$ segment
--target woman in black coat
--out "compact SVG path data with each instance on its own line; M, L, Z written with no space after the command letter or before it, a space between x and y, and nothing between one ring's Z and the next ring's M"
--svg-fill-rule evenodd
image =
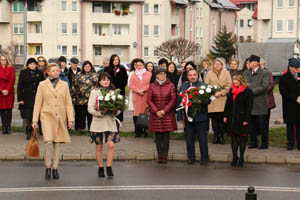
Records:
M114 54L113 54L110 59L110 65L106 71L107 72L110 74L112 83L116 88L121 90L120 94L124 96L125 96L125 89L127 84L128 78L127 72L125 68L124 67L120 65L120 59L118 55ZM123 121L123 112L120 113L120 114L116 116L122 123Z
M251 119L251 113L253 102L253 95L252 90L248 88L248 85L244 76L242 72L237 72L239 73L234 74L233 79L232 88L228 94L224 112L224 121L226 125L227 132L231 134L231 142L233 157L232 161L231 166L238 166L242 167L244 163L244 154L246 146L246 143L248 139L248 134L250 134L251 130L249 123ZM237 155L238 147L239 145L240 149L240 156L239 161Z
M179 76L178 71L175 63L174 62L170 62L167 67L167 77L173 84L175 88L175 92L177 95L177 87L180 75Z
M33 58L29 58L27 61L25 69L24 69L20 72L18 84L17 95L21 117L25 120L26 130L27 140L30 139L31 134L32 130L31 124L32 122L32 118L33 110L35 99L36 94L39 83L44 80L44 76L43 72L37 69L37 61Z

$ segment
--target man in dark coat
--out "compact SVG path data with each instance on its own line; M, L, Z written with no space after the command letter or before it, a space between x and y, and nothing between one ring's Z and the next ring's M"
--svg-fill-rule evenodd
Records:
M268 149L268 128L265 122L268 116L268 108L267 91L269 84L269 76L268 72L264 70L259 66L260 59L261 58L255 55L251 55L249 58L250 64L250 69L246 70L244 74L250 86L248 87L252 90L254 97L252 110L251 115L251 119L252 131L250 135L250 144L248 148L258 148L257 134L258 132L262 134L262 143L259 149Z
M188 157L188 164L194 164L195 160L195 137L198 138L201 156L200 165L207 165L208 161L208 144L206 130L207 130L208 110L207 106L211 101L207 102L202 102L202 106L200 111L198 111L196 115L192 119L188 117L186 112L180 109L177 113L177 120L183 124L184 124L184 131L186 135L186 142ZM205 84L199 81L198 72L194 69L192 69L187 72L188 81L182 84L179 91L180 93L184 93L192 86L199 87ZM179 108L182 98L179 94L177 103Z
M70 88L72 88L73 83L75 79L75 77L81 70L78 66L79 60L76 58L72 58L70 59L70 63L71 67L68 70L68 77L70 84Z
M282 100L283 114L284 123L286 123L287 141L288 142L287 146L287 150L292 150L294 147L294 127L296 128L296 132L297 146L298 150L300 150L300 82L298 79L299 75L300 61L294 58L289 59L288 68L286 72L280 77L279 82L279 89L282 96Z

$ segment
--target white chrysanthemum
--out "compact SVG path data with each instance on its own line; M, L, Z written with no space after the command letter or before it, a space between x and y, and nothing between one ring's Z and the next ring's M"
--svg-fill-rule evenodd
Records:
M99 98L101 102L104 98L102 95L101 95Z
M125 103L126 104L128 104L128 100L126 98Z
M104 99L106 101L110 101L110 98L107 94Z
M122 95L118 95L118 99L123 99L123 96Z
M211 93L211 88L207 88L205 91L208 93Z
M111 95L113 96L111 97L114 102L116 100L116 96L115 95Z
M207 88L203 85L199 88L203 89Z
M213 88L214 87L210 85L206 86L209 88Z
M213 86L215 87L213 88L218 89L218 86L216 85Z
M204 90L199 90L199 94L204 94Z

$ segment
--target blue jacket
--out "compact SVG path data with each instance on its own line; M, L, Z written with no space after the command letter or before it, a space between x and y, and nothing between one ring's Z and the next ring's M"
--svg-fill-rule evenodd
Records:
M212 100L208 100L208 102L203 102L202 104L202 108L196 115L193 119L193 122L198 122L207 121L208 119L208 105L211 101ZM177 112L177 120L179 121L183 119L183 113L184 111L184 116L185 122L188 122L188 120L185 113L184 109L182 109ZM180 88L179 93L182 92L184 93L191 85L190 86L190 82L186 81L187 82L184 82ZM181 98L179 94L177 100L177 106L178 108L182 100L182 96ZM205 83L198 81L197 81L195 85L197 87L201 87L199 86L205 85Z
M70 83L68 78L68 74L65 70L64 72L61 72L59 76L60 80L67 82L69 87L70 87Z

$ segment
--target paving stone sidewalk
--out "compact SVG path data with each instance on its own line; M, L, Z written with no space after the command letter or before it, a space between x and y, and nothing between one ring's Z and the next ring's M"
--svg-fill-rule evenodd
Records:
M156 148L153 138L144 138L122 137L120 143L115 144L115 160L156 160ZM285 148L270 148L266 150L250 149L246 149L246 162L257 163L288 164L300 164L300 150L287 151ZM71 144L62 144L61 149L61 160L95 160L95 144L90 144L88 136L71 136L72 142ZM10 135L0 135L0 160L18 160L33 159L31 158L27 158L24 151L26 142L24 133L13 133ZM209 149L210 161L217 162L231 162L231 148L229 144L222 145L216 144L209 144ZM171 140L170 145L169 160L180 161L187 161L185 141ZM39 140L41 156L38 160L43 160L43 141L40 135ZM200 157L198 143L197 141L196 145L197 161ZM103 151L106 152L106 146Z

